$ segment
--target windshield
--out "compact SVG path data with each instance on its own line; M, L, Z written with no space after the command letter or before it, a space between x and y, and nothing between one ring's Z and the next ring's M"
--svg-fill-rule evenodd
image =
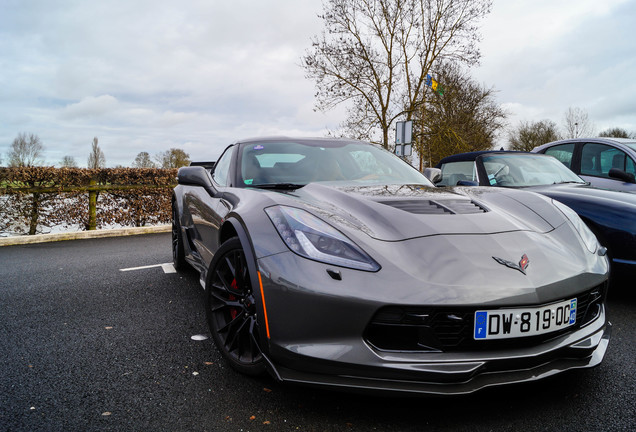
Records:
M495 154L493 155L482 156L483 164L487 174L489 183L494 186L517 187L546 185L564 183L586 183L556 159L550 156L525 154Z
M312 182L333 182L344 185L420 184L420 185L433 186L422 174L388 151L367 143L344 141L326 141L290 142L267 142L243 144L240 162L240 176L245 186L285 185L289 186L298 185L302 186Z
M630 142L628 143L624 143L625 145L634 150L636 150L636 142Z

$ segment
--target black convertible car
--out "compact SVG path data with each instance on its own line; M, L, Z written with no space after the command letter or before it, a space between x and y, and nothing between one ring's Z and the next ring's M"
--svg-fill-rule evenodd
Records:
M608 345L611 328L604 309L609 264L604 250L574 212L540 195L516 190L501 191L489 188L437 189L420 173L390 153L372 144L349 140L270 138L241 141L229 146L214 165L180 168L173 198L172 250L176 268L191 265L200 272L208 324L215 344L233 368L251 375L267 371L279 381L386 392L455 394L472 392L488 386L535 380L571 369L599 365Z
M497 186L507 188L517 188L540 193L566 205L577 213L597 237L601 244L607 247L612 269L612 277L622 282L628 278L633 279L636 274L636 194L595 188L575 174L552 156L521 152L482 151L455 155L442 159L436 168L441 169L442 177L436 184L449 186L466 185Z

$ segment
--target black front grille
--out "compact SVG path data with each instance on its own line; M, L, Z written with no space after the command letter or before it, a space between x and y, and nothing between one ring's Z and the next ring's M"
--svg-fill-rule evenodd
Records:
M552 333L529 337L494 340L473 340L475 311L494 308L462 307L400 306L388 306L381 309L375 314L365 333L365 340L379 350L392 351L411 351L415 352L438 351L446 352L459 351L492 350L502 348L527 347L537 345L577 329L594 320L598 315L605 296L606 283L591 290L577 295L577 312L576 323L571 327ZM533 308L538 305L526 305ZM523 307L523 305L513 307Z

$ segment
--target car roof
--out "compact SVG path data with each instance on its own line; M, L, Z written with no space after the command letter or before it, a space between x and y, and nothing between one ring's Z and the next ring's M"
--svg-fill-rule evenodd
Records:
M307 144L311 144L320 145L320 143L327 143L331 142L344 143L358 143L371 144L371 143L363 141L345 138L319 137L300 137L278 136L266 136L262 137L252 137L235 141L235 144L246 144L270 142L301 142Z
M533 153L519 151L493 150L485 150L483 151L467 152L445 157L437 164L437 167L444 163L458 162L465 161L475 161L478 156L485 154L512 154L510 153L519 154L531 154L536 155Z
M560 144L575 143L587 142L590 143L599 143L613 145L625 149L625 144L636 144L636 139L625 138L605 137L592 137L588 138L576 138L566 139L554 141L535 147L533 151Z
M443 163L457 162L462 161L473 161L479 156L483 154L492 153L497 152L488 150L486 151L479 151L456 154L451 156L444 157L438 164L438 166Z

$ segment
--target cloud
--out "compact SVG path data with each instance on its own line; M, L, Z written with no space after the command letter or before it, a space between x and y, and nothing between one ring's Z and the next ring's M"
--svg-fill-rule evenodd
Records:
M0 133L0 153L5 153L18 132L35 132L43 141L49 163L57 163L63 155L73 155L80 164L86 160L93 136L98 136L109 165L130 164L141 150L152 154L174 147L185 149L194 158L214 158L233 140L261 134L322 135L339 125L345 114L344 106L328 113L314 112L314 83L306 79L299 62L312 37L322 32L321 3L313 0L232 1L196 0L179 3L168 0L114 0L107 2L29 0L3 3L0 19ZM512 111L511 121L553 119L559 123L565 110L572 105L586 108L598 127L621 126L636 131L635 86L631 80L636 46L629 30L636 19L634 2L623 0L580 0L575 7L566 0L495 0L492 14L483 21L482 67L474 71L476 79L496 88L499 102Z
M631 76L635 66L636 40L628 36L636 16L636 4L625 0L615 0L604 2L588 0L578 2L575 8L567 1L541 0L532 2L496 2L492 14L485 20L483 48L482 66L475 72L480 81L496 86L498 102L510 108L509 124L514 127L521 121L534 121L549 119L561 124L566 110L573 105L585 109L599 130L616 126L636 131L634 103L628 103L635 100L636 87Z
M314 136L324 134L325 116L316 112L314 122L305 106L313 103L313 84L306 81L297 63L311 35L318 32L321 24L316 15L320 7L311 1L289 0L263 3L244 0L231 2L211 1L192 1L185 5L167 1L114 1L107 4L66 0L63 5L42 1L9 3L0 17L0 62L3 67L0 76L4 101L0 101L0 116L13 122L0 127L0 153L18 131L32 131L40 136L52 161L60 160L59 155L71 153L79 160L85 160L83 145L98 135L109 164L128 164L139 151L159 152L172 147L190 147L192 151L220 152L231 140L279 128L302 131L309 125Z
M102 117L117 110L119 103L115 97L108 95L103 95L96 97L87 97L76 103L68 105L61 110L60 117L65 120L72 120L86 118Z

